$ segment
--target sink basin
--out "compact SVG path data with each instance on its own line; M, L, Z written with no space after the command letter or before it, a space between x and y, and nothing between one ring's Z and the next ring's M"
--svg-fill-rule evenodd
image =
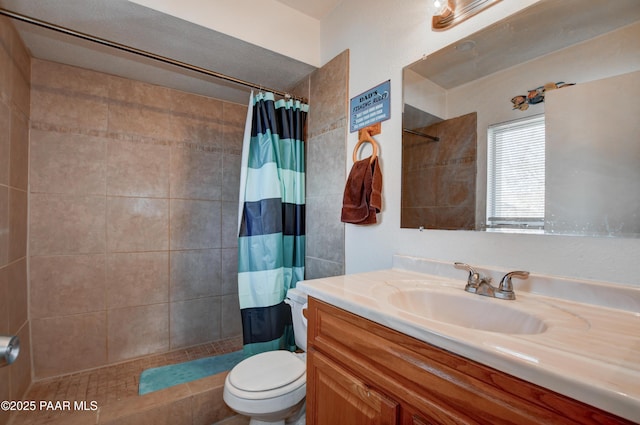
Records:
M506 334L536 334L544 332L547 328L544 322L535 316L507 305L510 301L498 300L464 292L459 293L440 292L421 288L419 289L403 289L388 295L387 301L402 312L427 319L473 329Z

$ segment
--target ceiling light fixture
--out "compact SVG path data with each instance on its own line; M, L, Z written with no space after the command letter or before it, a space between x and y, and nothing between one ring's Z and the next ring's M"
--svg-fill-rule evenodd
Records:
M502 0L428 0L428 8L430 16L432 16L432 29L436 31L448 29L473 16L485 9L501 1Z
M433 16L433 18L440 17L449 16L455 9L455 0L428 0L428 7L430 16Z

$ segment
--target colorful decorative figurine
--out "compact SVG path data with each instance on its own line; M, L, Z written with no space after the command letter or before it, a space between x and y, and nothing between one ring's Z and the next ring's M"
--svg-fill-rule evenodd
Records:
M523 111L528 109L527 98L528 97L521 95L519 95L512 98L511 101L513 104L513 109L519 109Z
M513 109L518 109L523 111L528 109L529 105L544 102L545 95L546 91L548 91L573 85L576 83L569 83L559 82L557 83L548 83L544 85L528 91L527 95L520 95L514 96L511 100L513 105Z

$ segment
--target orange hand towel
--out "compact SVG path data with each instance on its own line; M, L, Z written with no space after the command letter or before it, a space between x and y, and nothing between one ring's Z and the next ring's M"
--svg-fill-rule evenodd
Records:
M381 206L382 176L377 157L371 162L371 157L355 162L350 173L346 183L343 198L343 204L341 217L341 221L346 223L361 224L373 224L377 222L376 213L380 212Z

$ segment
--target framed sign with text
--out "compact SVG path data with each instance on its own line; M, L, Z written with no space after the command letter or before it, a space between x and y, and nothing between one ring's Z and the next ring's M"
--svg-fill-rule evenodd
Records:
M354 132L360 129L385 120L390 119L390 80L387 81L361 94L354 97L350 100L350 132Z

